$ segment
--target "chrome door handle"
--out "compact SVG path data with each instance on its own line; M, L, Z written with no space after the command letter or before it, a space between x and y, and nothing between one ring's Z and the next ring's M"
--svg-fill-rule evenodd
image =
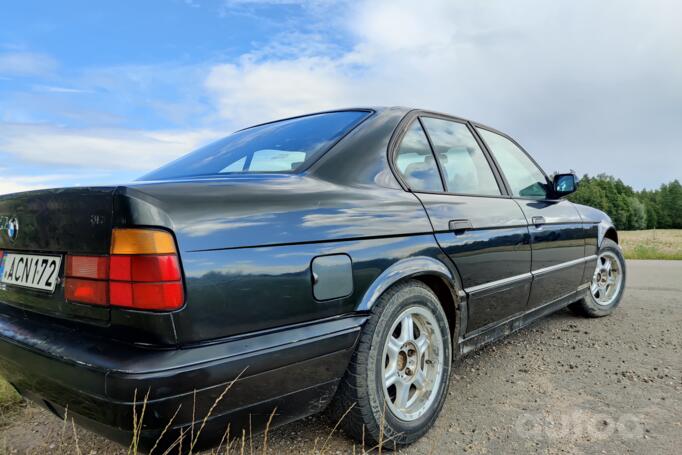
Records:
M467 230L473 229L473 225L469 220L465 219L460 219L456 220L449 220L449 230L454 231L456 235L457 233L461 233Z
M546 222L545 218L541 216L534 216L533 218L532 216L532 221L533 225L537 226L544 225Z

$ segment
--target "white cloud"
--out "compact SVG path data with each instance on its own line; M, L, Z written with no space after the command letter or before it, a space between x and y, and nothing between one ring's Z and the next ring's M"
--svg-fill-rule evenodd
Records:
M68 87L55 86L41 85L34 86L34 90L39 91L52 93L74 94L79 93L92 93L92 90L86 90Z
M206 80L206 88L214 95L220 115L239 124L259 123L265 121L307 112L343 105L350 96L342 70L338 62L324 57L303 57L292 60L256 62L243 61L240 65L228 64L218 65L212 68Z
M81 130L56 127L51 125L11 124L0 124L0 152L9 153L22 160L35 163L104 169L121 169L145 171L150 170L196 148L200 145L220 136L222 134L209 130L187 131L152 131L117 129L98 130L94 129Z
M0 75L11 76L41 76L51 72L56 68L56 64L55 60L48 56L41 54L26 52L9 52L0 54Z
M328 54L330 49L317 43L317 48L291 42L284 50L279 36L273 46L244 55L238 62L213 66L204 85L215 98L220 115L240 125L303 112L350 105L405 105L435 109L489 123L516 136L550 171L573 168L580 172L610 172L638 186L656 186L662 181L679 178L682 172L681 143L677 133L682 117L682 31L677 20L682 14L682 4L671 0L612 2L564 1L549 2L528 0L477 2L384 0L354 4L342 19L354 45L345 52ZM657 163L671 160L673 165L661 173Z
M0 195L18 192L54 187L56 182L60 182L73 176L69 175L57 174L52 175L34 176L13 176L9 175L9 170L0 168L0 174L2 174L2 178L0 178Z
M257 11L258 4L279 5L299 4L306 12L297 22L285 16L279 33L237 59L188 65L157 65L90 68L67 80L51 80L40 89L60 93L63 99L73 90L87 90L110 102L104 103L121 117L134 110L154 113L178 127L166 130L104 129L69 129L47 124L0 123L0 151L29 162L146 171L229 131L223 126L238 127L311 111L348 106L403 105L439 110L481 121L513 134L549 171L574 169L581 173L609 172L636 186L653 186L682 176L682 142L678 134L682 116L682 28L678 25L682 4L671 0L588 1L492 0L486 2L386 0L333 4L327 1L281 0L232 0L223 4ZM0 75L37 75L54 70L56 62L38 53L0 53ZM0 111L5 121L32 121L13 108L11 117ZM87 113L93 124L108 124ZM204 129L190 130L195 125L204 125ZM138 117L126 124L137 125Z

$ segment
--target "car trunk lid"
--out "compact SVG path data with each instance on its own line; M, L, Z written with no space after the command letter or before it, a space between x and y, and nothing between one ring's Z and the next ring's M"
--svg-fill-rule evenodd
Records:
M35 258L58 258L59 269L55 279L59 284L63 280L66 254L93 255L107 255L110 249L114 198L116 187L87 187L77 188L43 190L0 196L0 249L3 253L5 268L18 265L9 263L8 259L31 261ZM31 283L10 283L6 273L4 282L0 283L0 302L41 313L68 319L83 319L102 324L109 320L109 308L71 304L65 301L63 286L56 284L54 291L30 288ZM39 272L31 263L30 271L35 274ZM28 269L22 263L22 272Z

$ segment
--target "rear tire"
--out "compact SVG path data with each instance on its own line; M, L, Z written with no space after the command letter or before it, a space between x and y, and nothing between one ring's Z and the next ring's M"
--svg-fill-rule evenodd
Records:
M625 261L621 249L617 243L605 237L599 250L597 264L592 279L588 296L570 305L570 309L580 315L588 317L601 317L611 314L620 303L625 288L626 276Z
M452 358L452 347L447 318L437 298L431 289L420 281L410 280L395 285L383 294L372 308L370 316L360 335L357 347L331 407L332 414L347 434L362 442L366 450L379 445L389 448L394 448L412 443L426 433L436 420L447 395Z

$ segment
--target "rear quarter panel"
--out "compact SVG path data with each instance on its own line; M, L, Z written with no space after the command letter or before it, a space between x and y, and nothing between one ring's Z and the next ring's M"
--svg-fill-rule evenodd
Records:
M374 186L342 186L310 177L290 176L286 178L270 177L264 181L218 182L207 185L199 182L172 183L145 189L142 198L152 201L159 213L149 210L150 225L166 217L176 236L186 280L187 298L184 309L173 314L179 341L192 342L250 332L352 312L372 282L390 265L404 258L420 255L437 256L440 252L422 206L414 196L399 189ZM349 297L323 301L314 300L312 289L311 261L317 256L340 253L349 255L352 261L353 291ZM148 224L138 215L137 224Z
M437 256L439 251L430 233L407 236L241 249L196 252L186 255L185 266L188 293L187 310L177 314L176 325L180 339L188 342L256 331L353 312L365 293L380 274L391 265L401 259L413 256ZM318 301L313 297L310 264L315 256L339 253L347 254L352 258L353 292L349 296L332 300Z

